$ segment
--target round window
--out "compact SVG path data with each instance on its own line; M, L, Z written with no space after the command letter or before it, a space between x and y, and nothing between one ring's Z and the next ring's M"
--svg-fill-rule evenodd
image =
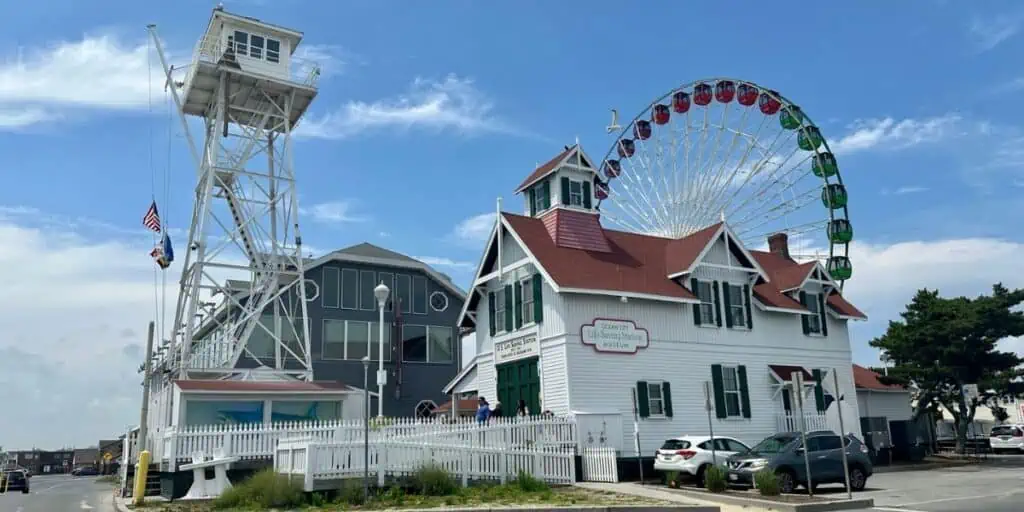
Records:
M430 304L433 310L438 312L442 312L446 310L449 304L448 296L440 291L436 291L431 294L430 299Z

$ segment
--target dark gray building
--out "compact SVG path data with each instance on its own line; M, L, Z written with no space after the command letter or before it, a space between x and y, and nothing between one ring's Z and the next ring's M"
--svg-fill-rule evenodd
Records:
M379 359L379 310L373 289L382 281L391 291L384 315L385 366L388 376L384 396L384 415L393 417L413 416L419 408L441 405L447 399L441 390L460 370L460 338L457 322L466 294L445 275L419 260L367 243L362 243L306 261L305 277L315 284L319 297L307 303L311 356L315 381L339 382L362 389L364 374L362 359L368 355L372 361L369 373L370 391L377 392L375 375ZM258 358L273 358L275 342L263 329L254 329L246 348ZM237 300L244 303L249 283L229 281L226 288L238 290ZM262 363L247 356L239 360L238 367L254 368ZM217 337L215 322L211 322L197 337ZM272 329L272 314L264 312L264 325ZM376 413L376 399L371 397L371 415Z

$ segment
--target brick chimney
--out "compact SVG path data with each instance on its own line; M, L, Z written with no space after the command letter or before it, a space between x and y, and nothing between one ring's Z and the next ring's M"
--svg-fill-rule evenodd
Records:
M787 259L791 259L788 246L788 236L785 232L780 232L769 235L767 239L768 242L769 252L779 255Z

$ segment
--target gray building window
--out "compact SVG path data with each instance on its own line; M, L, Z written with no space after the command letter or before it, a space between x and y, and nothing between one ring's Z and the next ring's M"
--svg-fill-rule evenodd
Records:
M411 313L411 279L409 275L399 274L396 275L397 289L397 298L401 304L401 311L404 313Z
M326 308L338 308L340 305L340 273L338 268L326 266L323 269L321 292L322 294L322 305Z
M452 327L409 325L404 325L403 330L403 361L410 362L452 363L453 359L453 332Z
M412 305L413 305L412 313L417 314L427 314L427 282L426 278L419 276L414 276L412 281L413 287Z
M378 272L378 280L383 283L388 287L390 291L387 303L384 311L392 312L396 293L393 273L383 272Z
M374 289L377 284L374 279L375 275L374 271L364 270L360 272L360 309L365 310L377 310L376 300L374 294Z
M341 276L341 307L344 309L358 309L359 279L359 272L354 269L342 269Z

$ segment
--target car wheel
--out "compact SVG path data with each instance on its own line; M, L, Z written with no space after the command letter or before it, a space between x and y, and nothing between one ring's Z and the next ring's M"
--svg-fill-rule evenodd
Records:
M791 471L785 470L777 471L780 491L787 494L794 492L796 485L795 475Z
M24 494L28 494L30 491L30 490L26 488L27 489L22 489L22 493Z
M706 487L706 483L705 474L707 468L708 468L707 464L699 467L697 472L695 476L696 484L697 487L702 489Z
M849 475L850 488L854 491L863 491L866 485L867 476L861 467L854 467L850 468Z

